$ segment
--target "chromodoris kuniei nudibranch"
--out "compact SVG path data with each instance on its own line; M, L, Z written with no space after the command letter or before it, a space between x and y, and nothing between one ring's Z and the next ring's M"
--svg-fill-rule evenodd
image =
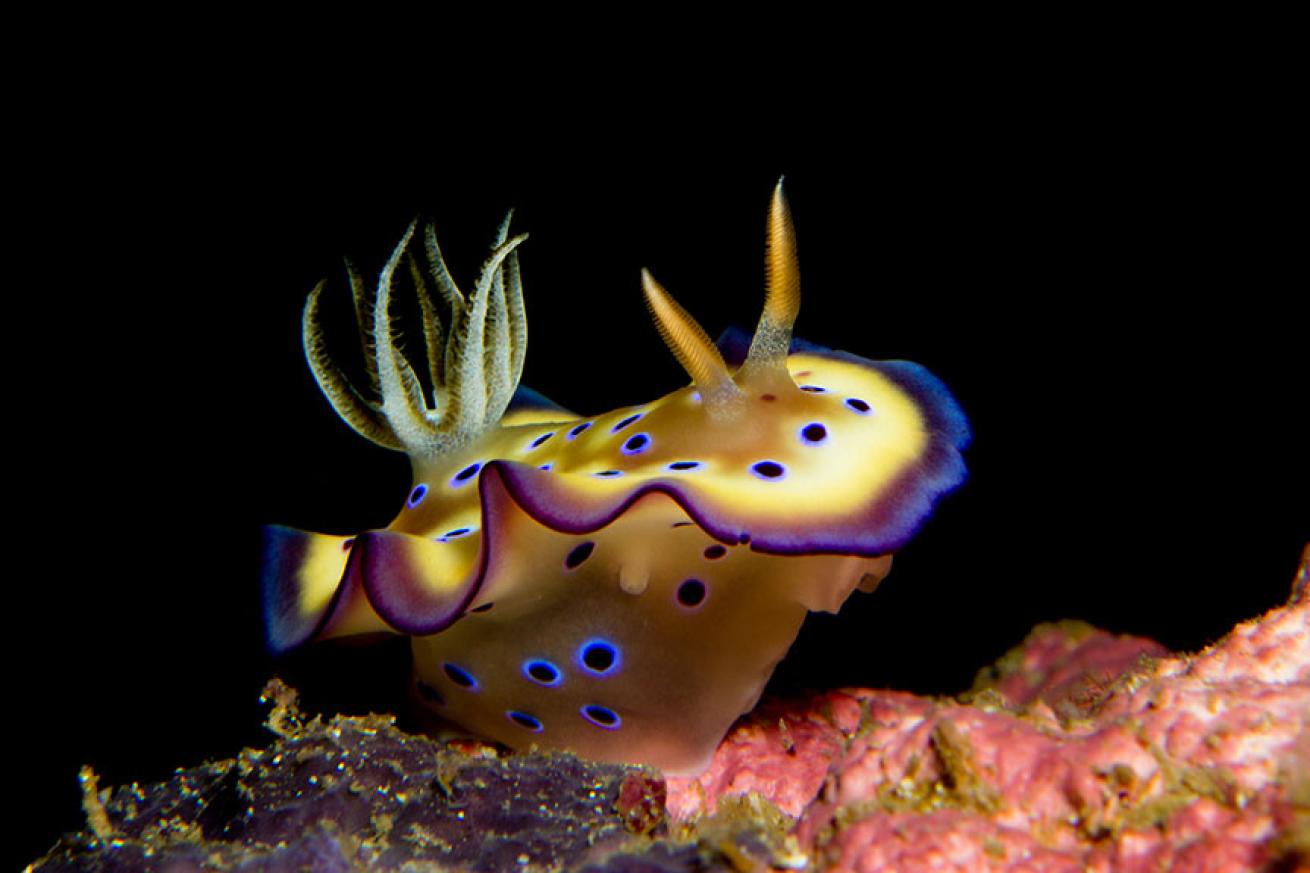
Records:
M921 366L903 361L873 361L791 339L800 299L793 226L780 182L768 211L765 308L753 337L730 333L717 345L647 272L641 275L645 297L659 331L692 383L654 401L584 418L518 386L526 347L526 323L516 249L526 236L510 236L507 216L473 291L465 296L451 280L430 226L418 247L412 224L382 271L371 299L356 271L349 271L367 356L366 387L353 386L328 356L319 324L319 285L306 303L303 326L306 353L316 379L340 416L365 438L410 456L414 483L388 528L338 537L275 526L267 528L264 581L267 633L276 653L326 637L388 631L412 637L415 699L430 713L507 747L565 748L595 759L650 764L678 774L701 770L734 719L751 708L810 610L837 611L856 587L870 591L889 570L892 553L916 533L939 497L963 482L968 424L945 386ZM390 311L393 280L403 266L413 279L422 315L426 380L399 350Z

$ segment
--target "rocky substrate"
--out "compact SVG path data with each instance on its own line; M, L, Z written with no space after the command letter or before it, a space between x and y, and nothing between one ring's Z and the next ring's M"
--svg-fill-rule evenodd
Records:
M1310 546L1287 604L1239 627L1198 655L1171 655L1151 640L1111 635L1075 622L1041 626L957 699L931 699L892 691L842 690L763 704L726 736L708 770L696 778L669 778L639 767L593 764L566 754L510 755L476 743L441 743L398 731L389 717L307 719L296 709L293 692L274 680L267 691L276 742L227 760L180 772L164 784L99 790L93 772L83 771L87 830L65 836L33 869L40 871L525 870L636 871L789 869L935 871L1283 871L1310 865Z

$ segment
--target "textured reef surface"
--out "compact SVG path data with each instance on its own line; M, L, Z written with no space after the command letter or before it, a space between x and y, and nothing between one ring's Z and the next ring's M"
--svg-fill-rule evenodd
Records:
M294 694L275 680L265 694L274 705L268 726L279 736L268 748L175 774L168 783L100 791L91 772L83 772L87 830L65 836L33 869L40 871L522 870L635 871L795 869L851 870L1148 871L1298 870L1310 868L1310 552L1307 546L1289 603L1245 624L1199 654L1171 654L1149 639L1114 636L1074 622L1040 626L957 699L931 699L898 692L846 689L764 704L734 727L701 776L664 779L650 769L586 762L569 754L503 754L477 743L442 743L402 733L386 717L307 719L295 708Z

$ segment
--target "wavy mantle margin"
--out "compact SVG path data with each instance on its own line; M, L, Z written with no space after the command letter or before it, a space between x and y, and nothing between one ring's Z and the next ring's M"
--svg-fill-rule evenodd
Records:
M438 633L457 621L482 589L497 550L506 546L498 540L507 512L521 511L543 527L568 535L585 535L609 526L639 500L651 494L663 494L676 503L708 535L725 544L746 544L755 552L787 556L834 554L874 558L897 550L913 536L940 498L963 483L966 473L960 453L970 436L962 413L945 386L922 366L904 361L874 362L840 352L810 350L806 352L875 369L920 402L930 436L926 449L890 485L857 511L813 527L791 519L767 523L733 521L696 494L695 486L671 475L648 481L617 496L593 497L568 486L568 476L512 461L497 460L486 463L478 475L483 533L477 564L462 584L452 586L447 595L436 595L423 583L422 550L437 547L424 538L381 529L358 535L337 593L321 621L308 633L295 634L302 641L313 638L337 621L353 597L362 592L379 616L396 631L418 637Z

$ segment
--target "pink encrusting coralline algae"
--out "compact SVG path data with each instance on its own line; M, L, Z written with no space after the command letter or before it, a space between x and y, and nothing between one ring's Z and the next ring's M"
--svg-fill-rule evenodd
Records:
M684 822L714 810L721 798L756 791L796 820L794 841L820 869L860 871L1212 871L1310 868L1310 550L1307 545L1289 603L1237 628L1198 655L1170 654L1151 640L1113 636L1073 622L1039 627L959 700L926 698L892 691L840 690L797 701L769 703L734 728L700 777L669 779L669 812Z

